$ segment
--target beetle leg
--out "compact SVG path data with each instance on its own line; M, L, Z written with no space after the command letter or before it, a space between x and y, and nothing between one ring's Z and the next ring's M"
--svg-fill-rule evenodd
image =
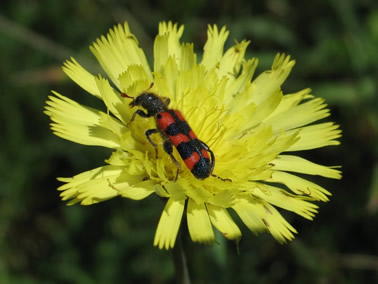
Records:
M210 173L212 173L214 169L215 165L215 157L213 153L210 149L208 145L203 142L204 141L199 140L199 141L204 149L208 152L210 153L211 159L211 166Z
M232 180L228 178L222 178L214 174L213 175L213 171L215 166L215 158L214 154L207 145L203 141L199 140L199 141L204 149L208 152L210 153L211 159L211 168L210 170L211 176L216 177L223 181L228 181L232 182Z
M166 140L163 145L163 147L166 153L169 154L172 160L176 166L177 167L177 171L176 176L174 180L174 181L178 181L177 180L179 173L180 169L180 165L176 159L173 154L173 150L171 142L168 140Z
M226 181L228 181L232 182L232 180L228 178L221 178L220 176L213 174L211 174L211 176L215 177L225 182Z
M161 98L166 106L168 106L170 103L170 98L166 97L161 97Z
M147 112L146 114L143 110L138 110L134 112L130 120L127 125L128 126L133 122L137 114L138 115L142 117L145 118L151 117L151 114L150 116Z
M158 156L158 149L157 145L153 142L150 136L153 134L158 133L159 133L159 130L157 129L148 129L145 133L145 135L149 143L155 148L156 158L157 160Z

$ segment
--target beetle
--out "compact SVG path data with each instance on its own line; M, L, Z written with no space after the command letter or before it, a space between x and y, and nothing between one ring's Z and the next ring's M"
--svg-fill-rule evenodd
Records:
M158 150L157 146L151 139L152 134L160 133L164 141L163 146L164 151L169 155L176 166L177 170L175 181L177 180L180 170L180 165L173 153L173 146L175 146L182 159L188 168L195 177L200 180L207 179L210 175L222 179L232 181L228 179L223 179L213 174L215 163L215 158L214 154L204 142L198 139L184 118L180 111L171 109L168 106L170 102L170 98L161 97L154 93L146 91L134 98L122 92L121 96L133 99L129 106L131 107L140 106L147 111L140 109L134 112L128 124L132 123L137 115L146 118L154 117L156 124L156 128L146 130L145 135L149 143L155 148L156 159L158 155Z

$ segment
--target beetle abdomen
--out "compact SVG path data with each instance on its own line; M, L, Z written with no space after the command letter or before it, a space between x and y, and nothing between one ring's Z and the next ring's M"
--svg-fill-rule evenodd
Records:
M157 126L165 135L176 148L185 164L195 177L199 179L206 179L211 173L211 169L212 169L209 155L188 124L180 112L176 110L166 110L168 111L161 112L156 115L156 120Z

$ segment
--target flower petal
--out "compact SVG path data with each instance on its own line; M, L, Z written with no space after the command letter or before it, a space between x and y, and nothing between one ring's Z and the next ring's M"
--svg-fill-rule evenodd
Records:
M332 168L314 163L300 157L291 155L279 155L276 159L272 160L271 164L273 169L277 170L294 172L307 174L314 175L318 175L329 178L340 179L341 177L340 171Z
M235 192L231 190L223 190L218 193L213 195L207 202L213 205L214 205L225 208L230 207L234 204L235 200Z
M164 185L164 186L169 195L175 200L184 200L186 197L185 193L185 189L183 188L182 183L173 182L169 182L165 184Z
M267 212L266 219L263 220L269 231L275 239L281 243L285 243L287 241L285 240L290 240L294 239L294 237L293 233L297 233L297 232L294 227L291 226L282 216L275 207L274 207L268 203L263 206L265 211Z
M225 99L224 100L224 104L229 105L231 102L235 97L235 94L237 99L239 93L244 92L248 87L255 71L258 63L258 61L256 58L252 58L246 62L242 62L242 66L243 66L241 74L230 84L228 85L224 95Z
M244 129L246 129L253 128L259 124L277 108L281 101L283 96L282 92L279 88L276 91L267 96L265 100L261 101L259 105L256 105L254 113L250 115L249 121L245 122Z
M177 201L172 198L170 198L167 203L159 221L159 223L155 235L154 242L154 246L158 246L160 250L164 248L164 249L168 250L174 247L180 225L185 204L185 200L181 200Z
M122 179L128 180L127 181L120 183L116 183L114 184L114 188L116 188L121 196L127 198L135 200L141 200L147 197L153 193L155 192L154 188L156 184L157 183L151 180L147 180L145 181L141 180L138 182L132 180L136 178L142 179L138 176L134 177L130 175L122 175Z
M262 215L257 213L256 207L261 207L262 209L262 204L255 204L248 202L243 198L240 198L232 207L236 212L239 216L243 222L252 232L257 233L267 230L267 228L263 220L265 219L260 216L260 215Z
M147 60L143 51L138 45L139 44L135 36L131 33L127 21L123 26L120 24L109 30L109 32L106 38L103 36L94 43L90 48L93 53L109 77L116 86L120 89L120 84L118 79L120 74L127 70L129 66L134 64L138 65L142 65L147 72L152 81L152 75Z
M259 180L262 178L259 174L271 169L267 167L271 161L277 157L277 155L286 150L298 140L297 136L295 133L289 136L283 134L276 137L272 136L271 128L262 126L257 128L249 136L248 134L233 143L223 143L228 151L224 152L226 150L219 149L219 151L222 155L222 160L219 161L217 166L227 171L227 165L228 167L228 172L234 172L238 173L238 180Z
M311 89L308 88L292 94L285 94L282 99L279 105L274 111L274 112L269 115L265 120L269 119L298 105L302 100L307 99L311 99L314 97L313 96L309 94L311 93Z
M219 32L217 25L210 26L209 24L207 34L208 38L206 43L204 47L203 57L201 63L201 65L205 66L207 70L210 70L218 64L223 55L224 45L229 35L229 31L227 31L224 25Z
M259 233L264 230L268 230L277 241L284 243L288 240L292 240L294 237L293 233L297 233L295 229L289 224L273 206L266 202L253 200L240 199L232 208L236 211L239 216L246 225L252 232Z
M273 171L270 178L266 180L274 183L281 183L287 186L291 190L295 193L299 195L308 196L316 200L325 201L329 201L327 196L332 194L322 187L316 184L304 179L288 173L280 171Z
M193 200L189 199L188 203L187 212L187 219L189 232L191 237L192 241L203 243L213 243L215 240L214 233L212 227L207 210L204 203L198 204Z
M289 211L295 212L297 214L307 219L312 220L315 215L317 211L318 206L312 203L302 200L296 195L290 194L282 189L272 186L264 185L264 191L258 190L253 191L253 196L261 199L271 204Z
M176 96L177 91L176 93L177 78L179 74L179 68L176 61L173 57L169 57L165 65L159 73L155 73L154 83L154 88L156 88L156 92L160 94L164 94L164 97L168 97L173 99L175 103L178 100Z
M217 65L218 74L220 78L226 76L230 81L231 84L239 73L242 62L246 59L244 59L245 52L250 42L250 41L243 40L242 42L238 43L227 50L219 62L219 66Z
M176 87L175 92L179 96L175 98L178 102L180 110L186 114L186 117L188 117L188 112L192 107L198 108L198 99L200 98L205 101L204 95L209 96L204 88L205 78L206 73L204 67L198 66L190 70L182 71L178 73L177 79L175 83Z
M100 111L87 107L83 106L72 100L55 92L52 93L56 96L49 96L49 101L46 102L47 104L45 113L55 122L51 124L51 128L54 132L55 135L74 142L86 145L93 145L111 148L116 148L120 146L119 139L124 127L120 123L110 116Z
M155 39L154 46L154 72L161 72L169 58L171 57L176 60L178 66L181 59L181 55L182 51L180 43L180 39L182 35L184 28L183 26L177 27L177 24L173 24L172 22L160 22L159 25L159 33Z
M281 90L281 86L291 71L291 70L295 63L293 60L290 60L290 56L287 56L278 54L276 57L272 66L272 70L264 72L257 77L243 92L239 94L232 100L230 102L232 108L232 112L238 112L236 105L243 106L242 113L248 114L248 121L247 119L242 123L244 127L243 129L249 129L259 124L272 114L279 105L281 103L283 95ZM247 108L250 108L252 105L254 109L254 113L247 112ZM270 122L266 124L270 126Z
M79 202L83 205L91 205L117 196L118 192L113 185L123 170L122 167L112 166L104 166L77 175L71 178L58 178L58 180L66 183L58 188L58 190L63 192L61 194L62 200L67 200L72 199L68 202L68 206Z
M63 68L62 68L65 73L77 84L82 88L91 94L101 99L101 95L97 87L95 80L95 76L90 73L81 66L75 59L71 57L71 61L68 60L64 62Z
M106 105L111 112L120 120L125 124L129 122L131 117L131 113L132 113L130 108L124 99L116 92L113 89L110 85L109 81L104 78L100 76L96 78L96 83L102 97Z
M196 55L194 52L194 45L191 43L183 43L181 48L181 52L180 63L179 65L181 70L190 70L195 66L197 62Z
M119 76L120 86L121 84L121 90L131 97L135 97L144 91L148 89L151 84L151 80L147 72L142 65L129 65L127 70Z
M254 86L251 98L253 103L254 103L258 106L266 100L279 89L290 73L295 63L295 60L290 60L290 56L286 56L285 54L277 54L275 58L272 66L272 70L266 71L261 74L253 81L252 85Z
M329 116L329 109L327 109L323 99L317 98L306 102L290 108L283 112L264 121L265 125L266 124L272 125L274 133L278 133L282 131L294 129L300 127Z
M207 207L211 222L223 235L225 237L228 239L235 240L239 240L241 237L241 232L238 227L232 219L226 209L221 207L209 204L207 204Z
M338 145L341 143L335 139L341 137L341 131L338 126L331 122L323 123L299 128L300 131L298 136L299 140L288 149L288 151L297 151L306 150L328 146L333 145ZM294 132L299 131L297 129L285 132L289 135Z

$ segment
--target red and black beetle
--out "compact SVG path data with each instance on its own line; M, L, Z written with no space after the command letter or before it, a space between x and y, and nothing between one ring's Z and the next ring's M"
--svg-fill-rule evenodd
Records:
M177 172L175 180L177 180L180 169L180 165L173 154L173 145L175 146L182 159L188 168L196 178L201 180L206 178L211 175L220 178L212 173L215 165L215 158L213 153L207 145L202 141L198 139L182 115L178 110L173 110L168 108L171 99L161 97L151 92L144 92L135 98L123 93L120 95L123 97L132 98L133 100L129 107L140 106L148 112L138 109L132 116L129 124L135 119L136 115L146 118L153 117L155 118L157 128L147 130L145 134L150 144L155 148L157 158L157 145L152 141L150 136L156 133L160 133L164 141L163 147L166 153L170 155L177 168Z

